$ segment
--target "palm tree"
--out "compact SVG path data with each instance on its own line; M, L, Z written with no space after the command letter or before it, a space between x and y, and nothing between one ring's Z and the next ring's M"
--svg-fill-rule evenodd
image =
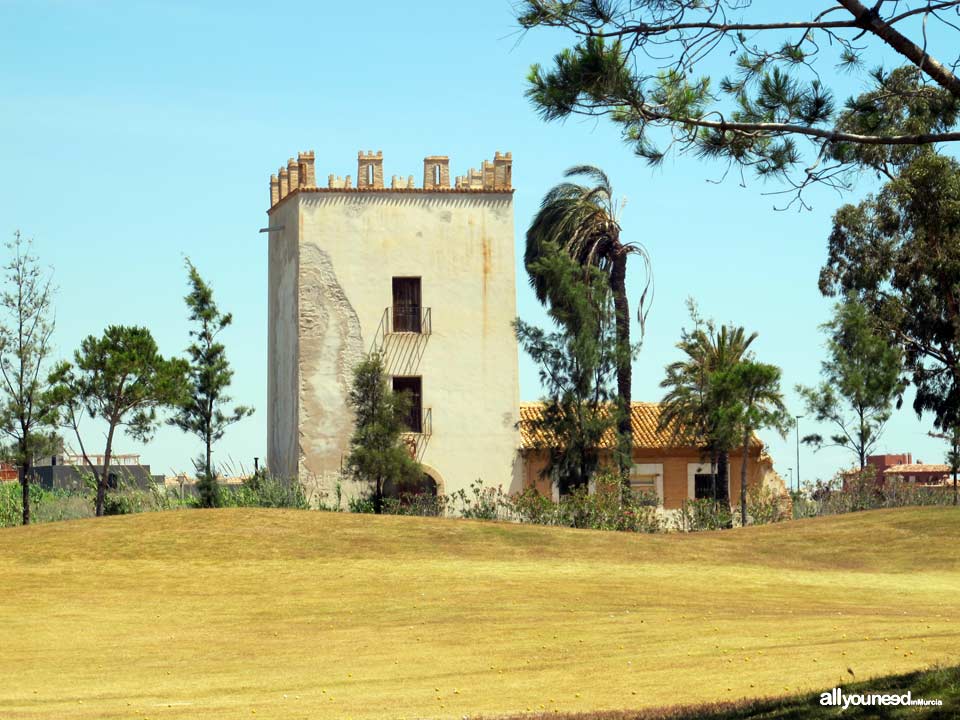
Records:
M730 451L739 441L739 432L735 422L735 415L731 410L734 400L728 388L712 382L716 373L727 371L741 361L747 354L750 346L757 337L756 333L747 334L742 326L724 325L717 329L713 321L703 321L694 302L688 299L688 307L694 327L689 333L685 329L677 346L686 357L667 366L666 375L660 386L668 391L662 400L659 422L660 430L669 432L675 441L701 447L711 455L712 497L717 501L717 467L723 468L720 480L726 482Z
M546 194L526 236L525 263L531 284L540 302L554 304L552 289L543 273L538 271L539 261L551 253L559 251L568 255L584 268L597 267L608 277L614 305L617 352L617 463L626 486L631 461L632 447L631 414L631 364L635 350L631 343L630 314L626 288L626 269L628 255L637 255L643 260L645 279L637 310L642 340L652 289L652 273L649 255L641 244L622 242L618 216L619 208L607 175L597 167L584 165L571 168L564 173L567 178L582 176L592 181L593 185L564 182L555 186Z
M724 396L735 400L732 412L742 437L742 453L740 497L741 526L747 526L747 473L750 442L756 431L766 428L775 428L782 436L786 435L790 421L780 388L781 370L776 366L748 360L742 360L727 369L714 373L711 382Z

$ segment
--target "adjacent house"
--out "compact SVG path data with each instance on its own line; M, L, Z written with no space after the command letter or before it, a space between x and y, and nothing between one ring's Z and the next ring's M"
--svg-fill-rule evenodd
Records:
M632 408L633 462L630 474L631 489L656 495L664 509L680 509L686 500L712 498L713 475L710 461L699 448L676 443L673 433L658 430L660 407L657 403L634 402ZM544 496L557 498L557 486L543 472L547 464L551 439L534 429L533 422L541 416L544 406L540 403L522 403L520 407L521 453L523 461L525 487L535 487ZM768 488L777 495L787 496L786 484L774 470L772 461L760 439L754 438L748 450L747 478L748 488L755 486ZM718 496L734 504L738 502L741 481L742 451L731 452L727 485L718 488ZM605 454L609 458L616 442L612 431L602 442L601 463Z

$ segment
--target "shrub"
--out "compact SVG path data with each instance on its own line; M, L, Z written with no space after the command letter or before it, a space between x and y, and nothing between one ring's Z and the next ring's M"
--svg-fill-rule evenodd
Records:
M348 509L350 513L372 514L375 512L374 501L371 497L352 497L348 503Z
M404 493L398 498L384 498L383 513L388 514L427 517L442 517L447 513L448 498L442 495L435 496L428 493Z
M762 485L749 486L747 493L747 510L750 521L756 525L778 522L788 519L788 510L786 500L775 489Z
M597 476L593 493L582 487L562 497L558 503L542 496L532 487L510 497L509 504L513 517L521 522L589 529L653 533L664 530L664 524L658 509L659 500L655 495L644 493L630 493L625 499L622 494L619 476L604 473Z
M220 493L221 507L250 507L308 509L309 504L301 484L296 481L282 479L261 470L244 480L240 486L235 488L223 487Z
M469 495L464 488L453 494L451 501L458 504L457 512L462 518L490 520L505 519L510 516L510 509L509 498L503 492L501 487L484 487L481 479L479 479L471 483Z
M683 530L690 532L724 529L732 527L733 518L730 508L726 502L715 502L711 499L686 500L680 511L680 522Z

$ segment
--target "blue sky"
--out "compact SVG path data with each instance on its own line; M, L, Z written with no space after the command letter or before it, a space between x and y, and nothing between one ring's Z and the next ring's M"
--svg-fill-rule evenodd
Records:
M821 189L809 194L812 212L775 212L771 187L749 178L745 188L733 175L718 184L723 169L681 155L652 171L622 144L616 129L603 122L542 123L523 96L529 64L547 61L566 39L555 32L517 33L509 0L337 3L301 3L67 0L4 0L0 2L0 62L5 71L0 130L0 236L8 237L18 228L34 238L37 254L56 270L58 357L68 357L83 337L116 322L149 326L165 354L180 353L187 344L184 256L188 255L215 289L217 300L236 317L225 338L236 373L233 396L259 412L232 429L218 447L218 459L247 467L266 454L266 236L256 232L266 224L269 175L299 150L316 150L317 176L355 174L357 150L384 150L386 176L419 174L424 155L450 154L453 174L461 174L498 150L513 152L518 262L524 231L543 194L569 166L588 162L604 168L627 203L622 218L624 237L646 244L653 258L657 288L644 346L634 370L634 399L658 400L664 365L676 358L675 342L686 319L685 298L694 296L705 315L758 331L757 356L782 367L790 409L804 412L792 386L817 381L823 341L817 328L831 307L815 287L833 211L843 202L855 201L872 186L868 178L845 198ZM943 445L927 437L930 419L916 420L908 400L889 425L879 451L909 451L925 461L942 461ZM166 427L145 447L121 438L117 450L142 453L159 473L188 469L200 443ZM853 458L842 451L800 449L803 478L828 477ZM783 477L796 465L794 440L764 435ZM519 312L526 320L543 318L517 262ZM539 397L536 369L521 356L521 397ZM100 429L87 425L87 442L102 446ZM805 419L800 432L815 430Z

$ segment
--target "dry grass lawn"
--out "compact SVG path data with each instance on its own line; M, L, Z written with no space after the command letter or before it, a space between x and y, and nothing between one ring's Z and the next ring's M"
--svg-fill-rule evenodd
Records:
M464 521L267 510L182 511L59 523L0 530L0 718L104 719L109 718L445 718L525 712L597 710L727 700L828 687L849 679L848 668L860 679L960 661L960 512L949 507L881 511L741 530L693 535L643 536Z

